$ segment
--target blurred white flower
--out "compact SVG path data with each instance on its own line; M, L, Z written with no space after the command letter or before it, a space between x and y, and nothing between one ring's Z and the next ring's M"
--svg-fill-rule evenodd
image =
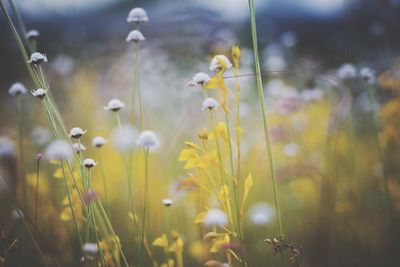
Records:
M118 99L112 99L108 102L107 106L104 107L104 109L111 111L116 112L123 108L126 105L123 102Z
M38 65L42 63L43 62L47 62L48 60L45 54L42 54L38 52L36 52L32 54L29 61L28 62L28 63Z
M143 35L139 30L132 30L128 35L126 38L126 41L129 42L134 41L132 42L137 42L142 41L146 39Z
M232 66L232 64L228 58L224 55L216 55L212 60L209 67L211 71L218 71L222 69L221 63L223 64L226 69L230 69Z
M106 144L107 142L107 140L101 136L97 136L93 138L92 143L93 146L99 148Z
M17 83L12 84L8 91L9 94L13 96L16 96L22 94L26 94L27 92L27 90L25 86L21 83L17 82Z
M266 203L256 203L251 206L248 213L248 216L250 220L253 224L259 225L263 225L271 223L275 216L275 213L273 208L270 204Z
M282 71L286 69L287 64L284 58L278 55L268 56L265 62L265 66L268 70L275 71Z
M96 243L85 243L83 246L83 252L87 254L91 254L93 255L97 253L98 251L98 247Z
M321 89L317 88L312 88L314 89L304 89L300 94L300 96L304 102L308 103L317 101L322 99L324 95L324 93Z
M97 165L97 164L93 159L89 158L88 158L84 160L83 163L84 166L89 169Z
M73 156L73 149L69 143L67 141L63 140L56 140L52 142L51 142L44 152L45 158L49 160L62 160L64 159L70 162Z
M14 142L9 138L7 137L1 137L0 135L0 157L12 157L16 155L16 150Z
M163 199L162 202L164 206L168 207L172 205L173 204L173 200L171 199Z
M147 13L143 8L137 7L135 8L133 8L129 13L128 18L127 16L127 20L128 24L130 22L141 23L146 22L149 20L147 14Z
M159 145L159 141L157 136L154 132L149 130L144 130L146 131L141 132L137 140L137 145L141 147L143 147L147 149L156 149Z
M217 109L219 105L218 101L215 99L210 97L208 98L207 98L203 101L202 106L202 110L208 109L210 110Z
M83 145L79 143L74 143L72 146L73 150L75 153L79 153L85 151L87 148Z
M295 143L288 143L290 144L286 144L283 148L283 152L286 156L293 157L297 155L299 150L299 148L297 144Z
M39 37L39 35L40 35L38 30L32 29L33 30L29 30L26 34L26 38L29 39L35 39Z
M33 129L31 133L31 137L34 143L39 146L47 144L51 139L51 134L49 130L45 127L38 126Z
M42 99L47 95L47 91L45 89L39 88L40 89L32 90L31 89L31 94L34 96L40 98L38 99Z
M200 73L195 74L191 81L190 80L189 85L202 85L210 81L210 76L207 74L203 72L198 72Z
M69 135L72 138L78 139L84 135L87 131L88 130L82 130L82 129L78 127L75 127L71 129Z
M222 210L215 208L209 210L208 211L205 217L204 216L203 224L207 226L222 226L226 225L228 220L226 215Z
M288 32L284 32L281 36L281 40L283 45L290 48L295 46L297 43L297 37L296 33L289 31Z
M347 63L345 63L338 69L336 74L339 79L343 80L352 78L356 77L357 73L357 71L353 64Z
M111 139L116 149L120 151L125 151L131 149L135 146L136 136L137 136L137 132L134 128L127 124L124 124L119 127L115 128L111 134Z
M370 68L366 67L365 67L361 69L359 73L360 77L366 82L370 84L374 84L376 81L376 75L374 70Z

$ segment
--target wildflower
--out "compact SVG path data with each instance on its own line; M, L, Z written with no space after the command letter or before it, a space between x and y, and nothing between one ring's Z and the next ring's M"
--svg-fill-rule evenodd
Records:
M123 151L133 148L135 145L136 138L137 134L137 132L134 128L129 125L125 124L124 124L112 131L111 138L113 142L113 143L118 150Z
M164 206L168 207L172 205L173 204L173 200L169 199L163 199L162 202Z
M267 69L275 71L282 71L286 68L287 64L285 60L282 56L278 55L272 55L267 58L265 62L265 65Z
M154 132L149 130L146 130L141 133L140 134L137 140L137 145L143 147L147 149L154 149L158 147L159 145L159 141L157 136Z
M286 144L283 148L283 150L284 154L290 157L293 157L297 155L299 148L297 144L295 143L288 143L290 144Z
M45 54L42 54L38 52L36 52L32 54L29 61L27 62L31 64L39 65L43 62L47 62L48 60Z
M281 41L284 46L289 48L294 47L297 43L297 38L298 40L296 33L288 31L289 32L284 32L281 36Z
M239 61L241 56L241 52L238 46L233 46L232 49L232 56L234 64L235 69L237 70L239 67Z
M92 143L93 146L99 148L103 146L103 145L107 143L107 140L101 136L97 136L93 138Z
M79 153L85 151L87 148L83 145L79 143L74 143L72 146L73 150L75 153Z
M84 135L87 131L86 130L82 130L82 129L78 127L75 127L70 130L70 134L69 135L71 138L78 139Z
M12 140L7 137L1 137L0 135L0 157L12 157L16 155L16 150L15 145Z
M66 141L62 140L57 140L50 143L50 144L46 149L44 154L46 159L51 160L61 160L65 159L65 160L69 161L72 159L73 155L73 149L70 144Z
M365 67L361 69L359 73L360 77L367 83L372 84L376 82L376 78L375 71L373 69L366 67Z
M45 89L41 88L35 90L31 90L31 94L34 96L39 97L37 98L42 99L47 95L47 91Z
M98 251L98 247L96 243L85 243L83 246L83 252L87 254L93 254L93 255L97 253Z
M324 96L324 92L320 89L319 88L316 88L312 89L306 89L301 92L300 96L304 102L308 103L313 102L320 100Z
M357 73L356 69L353 64L348 63L344 63L337 71L337 77L342 80L348 79L356 77Z
M84 166L89 169L97 165L97 164L93 159L89 158L88 158L84 160L83 163Z
M9 89L8 93L13 96L16 96L21 94L25 94L27 93L27 89L26 88L23 84L18 82L13 84L12 85Z
M31 133L31 137L34 143L39 146L47 144L51 139L51 134L49 130L45 127L38 126L33 129Z
M138 7L134 8L129 12L128 18L127 16L127 20L128 24L130 22L140 23L147 22L148 20L147 12L142 8Z
M203 85L209 81L210 81L210 76L207 74L203 72L198 72L200 73L195 74L192 79L189 83L189 86L199 85Z
M220 72L218 71L229 69L232 67L232 63L230 61L226 56L222 55L216 55L212 60L209 67L211 71L215 71Z
M43 159L43 154L41 153L37 153L35 157L36 160L39 161Z
M89 191L84 192L82 198L83 198L83 202L86 204L88 204L92 202L98 198L98 194L97 192L93 190L89 190Z
M264 225L269 223L273 220L275 215L273 207L270 204L266 203L256 203L249 209L248 216L251 222L256 225Z
M143 35L139 30L132 30L128 35L126 38L127 43L132 41L138 43L136 42L142 41L146 39Z
M34 39L38 38L40 34L38 30L32 29L33 30L29 30L26 34L26 38L29 39Z
M108 102L107 106L104 107L104 109L111 111L116 112L123 108L126 105L123 102L118 99L112 99Z
M215 226L215 225L219 226L223 226L227 224L227 217L225 213L222 210L214 208L208 211L204 218L203 223L204 224L207 226Z
M216 99L212 98L207 98L203 101L202 106L202 110L209 109L210 111L214 109L217 109L219 105L218 101Z

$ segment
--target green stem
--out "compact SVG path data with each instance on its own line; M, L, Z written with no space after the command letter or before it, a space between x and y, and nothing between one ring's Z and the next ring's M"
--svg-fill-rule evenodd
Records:
M144 168L145 172L144 179L145 184L144 189L144 196L143 209L142 222L141 251L141 255L143 265L145 262L144 256L145 248L145 243L144 245L145 237L145 232L146 218L149 206L148 196L149 192L149 188L148 167L149 163L148 159L149 155L149 150L148 148L144 148Z

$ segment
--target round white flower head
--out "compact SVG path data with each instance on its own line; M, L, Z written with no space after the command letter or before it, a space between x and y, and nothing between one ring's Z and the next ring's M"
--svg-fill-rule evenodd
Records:
M128 16L127 18L127 22L141 23L146 22L149 20L147 14L147 13L143 8L137 7L135 8L134 8L130 11Z
M75 127L71 129L69 135L72 138L78 139L84 135L87 131L88 130L82 130L82 129L78 127Z
M7 137L0 137L0 157L14 157L16 154L16 150L15 145L13 141Z
M31 133L31 138L32 138L34 143L39 146L47 144L51 139L51 134L49 130L45 127L38 126L33 129Z
M141 147L143 147L147 149L156 149L159 145L159 141L157 136L154 132L149 130L144 130L146 131L141 132L137 140L137 145Z
M83 145L79 143L74 143L72 146L73 150L75 153L79 153L85 151L87 148Z
M253 224L260 225L264 225L270 223L271 223L275 216L274 210L272 206L270 204L266 203L255 203L249 210L248 215L250 220Z
M83 163L84 166L89 169L97 165L97 164L93 159L89 158L88 158L84 160Z
M173 200L171 199L163 199L162 202L164 206L168 207L172 205L173 204Z
M97 253L98 251L98 247L96 243L85 243L83 246L83 252L87 254L93 254L93 255Z
M126 105L123 102L118 99L112 99L108 102L107 106L104 107L104 109L111 111L116 112L123 108Z
M50 143L50 144L46 149L44 154L46 159L51 160L61 160L65 159L65 160L69 161L72 159L73 155L73 149L70 144L66 141L62 140L57 140Z
M139 30L132 30L128 35L126 38L126 41L129 42L134 41L132 42L137 42L142 41L146 39L143 35Z
M364 81L370 84L372 84L376 82L376 78L375 71L373 69L366 67L365 67L360 70L359 74Z
M293 157L297 155L299 150L299 148L297 144L295 143L288 143L290 144L286 144L283 148L283 151L286 156Z
M218 101L216 99L212 98L207 98L203 101L202 106L202 110L208 109L210 110L217 109L219 105Z
M38 38L40 34L38 30L32 29L33 30L29 30L26 34L26 38L29 39L34 39Z
M223 226L227 224L227 217L225 213L222 210L214 208L209 210L204 218L203 223L204 225L209 226Z
M22 94L26 94L27 92L27 90L25 86L21 83L17 82L18 83L11 84L13 85L9 88L8 93L13 96L16 96Z
M38 65L42 63L43 62L47 62L48 60L45 54L42 54L38 52L36 52L32 54L29 61L28 62L28 63Z
M344 63L337 71L337 77L342 80L348 79L356 77L357 73L356 69L353 64L348 63Z
M93 138L92 143L93 146L99 148L106 144L107 142L107 140L101 136L97 136Z
M224 55L216 55L212 60L209 67L211 71L219 71L221 70L223 66L220 64L223 64L225 68L226 69L230 69L232 66L232 64L228 58Z
M198 72L200 73L195 74L193 78L192 79L193 83L196 84L202 85L208 82L209 80L210 82L210 76L207 74L203 72Z
M113 143L117 150L121 151L125 151L131 149L135 146L136 136L137 136L137 132L134 128L127 124L124 124L114 129L111 135L112 144Z
M31 89L31 94L34 96L40 98L38 99L42 99L47 95L47 91L44 89L42 88L38 88L40 89L32 90Z
M287 63L283 57L279 55L272 55L267 58L265 62L265 67L270 70L275 71L283 71L287 67Z

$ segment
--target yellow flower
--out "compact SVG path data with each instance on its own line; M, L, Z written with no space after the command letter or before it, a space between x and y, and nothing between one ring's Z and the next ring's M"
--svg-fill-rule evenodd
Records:
M238 46L233 46L232 49L232 56L234 64L234 67L236 70L239 69L239 62L241 54L241 52Z

